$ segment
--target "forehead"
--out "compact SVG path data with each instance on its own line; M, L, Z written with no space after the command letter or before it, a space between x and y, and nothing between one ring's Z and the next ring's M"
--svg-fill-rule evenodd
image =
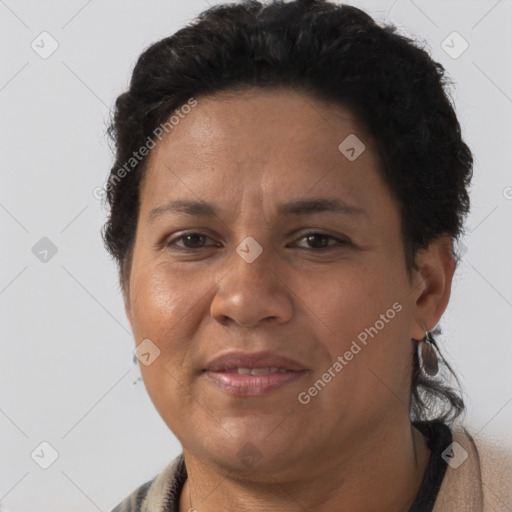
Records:
M190 197L196 195L195 199L258 197L262 200L270 194L283 199L289 195L298 197L314 187L354 200L369 183L375 182L378 166L370 138L362 131L351 111L337 104L321 101L302 93L286 89L266 90L255 88L244 92L221 93L208 97L197 97L197 104L151 151L148 162L146 176L141 188L142 203L145 210L163 201L181 197L185 193ZM356 160L350 161L340 149L339 145L355 136L366 148Z
M244 92L222 93L197 99L197 106L181 118L176 126L160 141L152 152L153 158L164 152L178 151L180 157L187 156L194 158L206 157L209 150L214 149L216 158L225 152L230 158L250 151L254 154L272 150L279 153L267 155L269 157L301 155L312 159L327 156L339 156L338 144L350 133L358 132L362 138L366 138L351 111L339 105L319 100L300 92L284 89L263 90L256 87ZM187 150L196 152L185 156Z

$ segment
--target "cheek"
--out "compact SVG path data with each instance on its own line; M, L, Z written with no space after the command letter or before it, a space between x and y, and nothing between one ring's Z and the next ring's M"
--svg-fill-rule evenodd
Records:
M356 335L379 320L381 314L385 314L399 300L402 295L397 283L389 280L387 276L374 267L366 266L357 268L353 267L348 271L341 269L337 272L330 274L313 288L306 296L311 312L334 331L352 335ZM395 316L392 310L389 315Z
M134 275L134 294L132 298L132 308L134 319L134 326L138 335L148 337L153 336L162 342L172 338L169 334L175 331L179 332L194 322L194 318L199 313L201 306L201 301L205 296L208 287L204 280L197 280L189 275L184 279L183 274L171 269L168 265L147 265L144 270Z
M135 293L132 297L132 311L134 336L137 345L148 338L156 347L155 352L158 356L150 366L140 365L141 373L151 398L155 401L162 395L169 397L174 401L182 400L183 389L190 385L193 372L198 369L191 367L195 360L194 355L197 351L196 334L202 321L208 313L207 291L212 285L205 279L199 280L180 274L166 265L147 266L142 271L134 275Z
M160 352L157 358L149 365L139 364L146 389L156 409L172 430L180 428L173 411L184 410L193 406L191 396L186 391L191 382L191 365L194 348L194 335L204 314L206 292L210 286L204 280L198 281L187 274L186 278L167 264L153 265L140 265L133 277L132 311L134 336L138 344L147 339L154 343Z
M394 386L395 380L402 382L409 363L409 355L406 336L408 321L407 305L403 300L404 292L399 281L393 279L393 272L382 273L379 267L375 266L350 273L338 273L322 283L308 298L309 314L317 322L319 339L323 339L331 361L335 361L340 355L346 362L343 371L345 378L354 385L354 390L365 384L371 388L374 384L381 386L372 371Z

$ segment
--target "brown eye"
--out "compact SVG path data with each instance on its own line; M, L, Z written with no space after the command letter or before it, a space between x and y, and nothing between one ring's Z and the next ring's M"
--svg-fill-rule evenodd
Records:
M197 249L201 249L205 247L204 243L208 239L212 240L210 237L202 233L196 232L192 232L180 236L169 241L166 245L166 247L172 250L174 249L184 251ZM183 245L176 244L179 241L183 241Z
M350 243L348 241L330 235L326 233L318 232L309 232L298 240L306 240L306 243L311 245L309 247L305 247L305 249L310 249L314 250L323 249L328 249L336 247L336 245L347 245ZM329 241L333 241L335 242L334 246L333 244L329 245Z

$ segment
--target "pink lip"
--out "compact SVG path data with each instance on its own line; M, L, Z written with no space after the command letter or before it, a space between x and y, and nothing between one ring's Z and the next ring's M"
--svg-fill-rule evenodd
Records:
M232 351L219 355L210 361L204 371L209 372L223 372L237 369L238 368L252 368L275 367L299 372L307 369L293 359L274 353L268 351L255 353L247 353L236 351Z
M304 376L309 370L302 370L298 371L290 371L279 373L272 373L264 375L247 375L222 371L217 372L211 371L206 371L205 375L210 379L210 381L224 391L235 396L262 396L267 395L280 388Z

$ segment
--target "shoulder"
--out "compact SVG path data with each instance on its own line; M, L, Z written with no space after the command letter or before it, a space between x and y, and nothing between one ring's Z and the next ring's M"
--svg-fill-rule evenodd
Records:
M183 452L174 459L157 475L137 488L110 512L152 512L156 510L164 510L173 505L178 496L180 488L186 475L186 471L184 468L184 463Z
M465 429L461 435L471 437L479 454L480 468L482 483L482 489L484 497L485 510L500 511L504 510L509 511L512 509L512 447L489 435L485 435L477 432L473 433L470 429Z
M464 511L505 512L512 510L512 447L506 446L498 440L459 423L452 426L452 442L445 450L442 455L447 463L446 473L440 491L435 510L452 510L453 506L463 506Z
M141 508L142 501L146 498L148 491L150 487L154 482L156 477L139 486L137 489L136 489L112 510L110 512L139 512Z

